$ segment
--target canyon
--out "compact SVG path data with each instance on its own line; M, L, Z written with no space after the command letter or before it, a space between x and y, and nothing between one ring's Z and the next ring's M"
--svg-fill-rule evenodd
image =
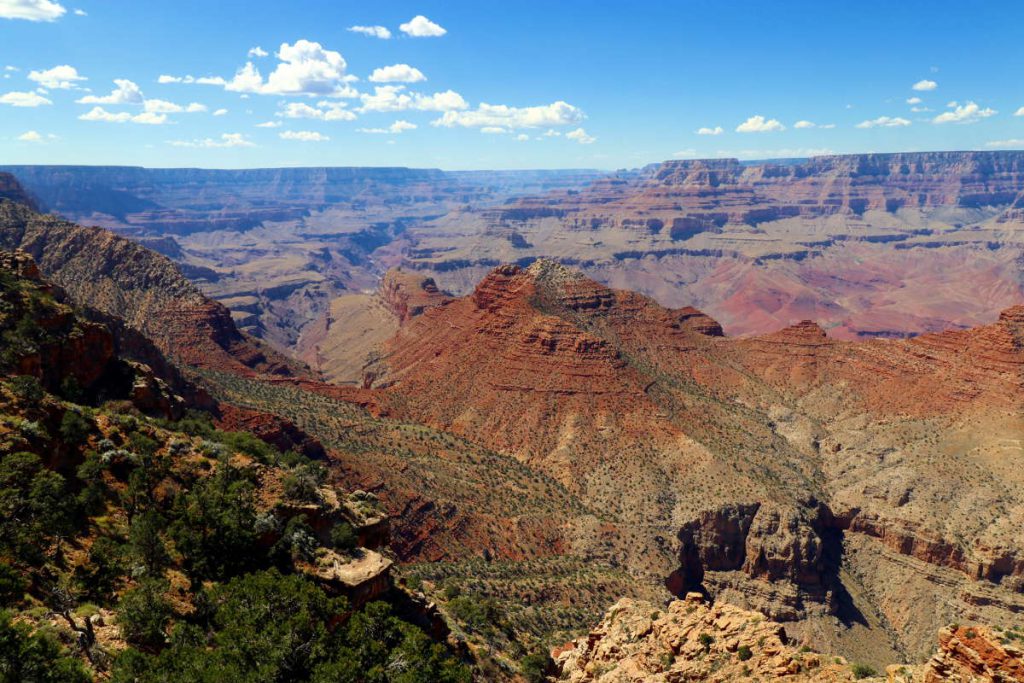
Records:
M719 605L757 611L815 649L881 668L896 661L919 666L934 655L936 634L953 622L1024 628L1024 500L1021 473L1024 388L1024 310L1019 267L1024 153L926 153L821 158L797 162L674 161L623 174L514 174L473 184L457 174L408 172L355 181L351 172L311 184L312 171L255 174L276 189L267 207L244 191L246 172L174 173L150 195L115 173L103 182L164 206L163 210L116 193L104 211L88 209L95 186L63 199L56 170L30 166L24 186L0 173L0 225L0 249L21 250L75 303L121 319L180 367L197 393L216 402L222 421L322 454L339 489L370 491L390 513L394 556L445 608L444 576L468 576L484 597L519 615L520 648L574 639L620 597L660 604L699 591ZM251 282L295 277L310 278L293 290L260 289L256 308L235 299ZM217 208L188 216L185 195L234 173L236 182L209 190ZM535 610L526 615L506 577L522 573ZM36 206L114 229L84 228L32 208ZM939 639L949 654L970 638L954 629ZM332 183L351 194L308 199ZM544 608L573 614L554 624L544 620ZM68 176L78 182L95 171L79 168Z

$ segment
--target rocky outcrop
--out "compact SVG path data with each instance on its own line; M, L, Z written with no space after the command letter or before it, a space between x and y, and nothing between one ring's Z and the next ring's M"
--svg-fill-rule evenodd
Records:
M1024 681L1024 653L1019 646L1019 636L1014 635L1012 641L1008 636L998 637L990 628L954 625L940 630L938 651L912 679L916 683L980 683L984 682L1007 683L1014 681ZM890 667L890 680L898 679L899 667Z
M852 668L841 659L824 656L802 649L788 638L784 628L759 614L722 603L709 604L698 594L693 593L664 607L646 602L623 599L610 608L601 623L587 635L555 651L556 681L616 683L620 682L667 683L678 681L780 680L806 682L835 682L856 680Z
M24 205L33 210L38 210L34 201L12 174L0 172L0 200L8 200L18 204Z
M420 315L428 308L444 304L452 298L440 291L432 278L413 273L408 273L398 269L393 269L384 274L378 289L379 295L394 312L402 323L406 322L409 318Z

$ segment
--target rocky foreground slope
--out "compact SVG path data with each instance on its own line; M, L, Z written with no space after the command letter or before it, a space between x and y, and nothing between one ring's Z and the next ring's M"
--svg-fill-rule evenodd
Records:
M725 604L710 604L698 593L689 593L684 600L672 601L667 607L628 599L617 602L590 634L555 650L555 680L577 683L668 683L678 681L728 682L738 680L834 683L858 680L886 680L892 683L992 683L1024 680L1024 654L1018 645L1022 636L1013 631L1001 635L983 627L953 625L940 631L937 652L923 666L889 665L883 674L868 665L847 662L844 658L820 654L788 637L784 626L766 619L760 614Z
M607 285L641 290L668 306L695 305L715 316L731 334L766 333L807 318L817 320L837 337L898 336L980 324L1021 298L1022 213L1020 208L1024 190L1024 152L933 152L818 157L793 163L744 163L731 159L669 161L646 168L639 175L627 174L596 181L583 189L522 198L508 206L456 212L406 232L405 264L434 276L441 287L466 294L487 271L500 263L526 264L544 256L578 268Z

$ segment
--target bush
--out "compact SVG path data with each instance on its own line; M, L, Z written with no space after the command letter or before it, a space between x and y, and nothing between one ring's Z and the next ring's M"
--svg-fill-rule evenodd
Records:
M109 599L113 594L120 580L125 575L123 552L121 546L112 539L104 536L96 539L90 548L87 561L76 568L75 577L79 587L86 597L102 601Z
M12 605L20 601L28 587L28 583L14 567L7 563L0 562L0 607Z
M69 445L77 446L85 443L87 438L93 427L92 422L75 410L67 410L63 415L59 429L59 433L63 441Z
M870 677L876 676L877 672L873 667L863 664L854 664L851 668L854 678L858 680Z
M8 379L7 384L11 391L17 398L34 403L37 403L43 399L45 393L38 379L34 377L25 375L18 375Z
M150 578L145 580L138 586L126 592L122 597L117 607L117 621L123 637L131 643L146 647L155 648L164 644L166 640L165 630L172 615L171 606L164 597L165 585L162 581Z
M154 510L149 510L132 518L129 534L129 541L134 558L140 562L149 574L158 574L168 563L170 559L161 535L162 530L166 528L166 523L162 516Z
M73 507L68 498L64 479L58 474L44 468L38 456L31 453L19 452L4 456L0 463L0 550L6 550L14 556L29 562L40 561L46 541L71 530Z
M527 656L523 659L520 665L520 670L524 677L528 683L543 683L547 680L546 675L551 663L550 657L545 653L535 653Z
M740 661L749 661L752 657L752 652L749 646L743 645L738 648L737 654Z
M42 633L33 633L29 627L23 624L13 624L9 612L0 612L0 680L5 682L46 683L90 683L92 678L78 661L72 657L51 637Z
M343 521L334 526L331 530L331 541L333 546L338 550L342 552L348 553L354 550L358 545L358 536L355 530L351 524Z
M706 651L710 649L711 646L715 641L714 637L709 634L705 633L701 633L698 638L699 641Z

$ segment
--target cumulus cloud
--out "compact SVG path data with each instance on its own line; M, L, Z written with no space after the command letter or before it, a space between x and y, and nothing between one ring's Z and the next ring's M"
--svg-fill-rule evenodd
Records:
M207 111L206 105L199 103L192 102L184 110L188 113L199 113ZM216 113L213 115L217 115Z
M800 120L795 123L793 127L796 129L809 129L817 127L815 123L807 120Z
M0 104L5 104L17 107L36 107L46 105L51 105L52 101L34 92L23 92L13 91L0 95Z
M369 81L377 83L410 83L419 82L427 80L424 74L418 69L406 64L397 64L389 66L383 67L375 69L370 76Z
M590 135L581 127L567 133L566 133L565 137L581 144L591 144L596 142L597 138Z
M255 46L248 51L247 56L253 58L260 58L269 56L269 53L263 49L259 46Z
M359 33L364 35L381 39L390 39L392 35L390 30L383 26L373 25L375 26L361 26L357 25L348 28L347 30L351 32Z
M166 113L155 111L145 111L136 115L126 112L109 112L100 106L96 106L91 110L77 117L81 120L86 121L117 123L121 123L130 122L139 124L156 125L161 125L167 123L168 119Z
M856 128L865 129L880 127L903 127L911 125L910 121L904 118L898 117L881 116L875 119L862 121L855 126Z
M415 37L440 37L447 33L446 29L428 19L422 15L418 15L408 22L404 23L399 26L400 30L410 36Z
M932 91L936 89L938 85L937 82L928 79L924 79L915 83L911 86L913 90L918 91Z
M179 147L200 148L224 148L247 147L255 147L254 143L248 140L241 133L224 133L218 138L208 138L189 141L175 140L177 141L168 141L168 144Z
M282 123L279 121L269 121L256 124L256 127L261 128L277 128L282 126Z
M65 14L66 10L61 4L48 0L0 0L0 18L9 19L19 19L31 21L54 21Z
M736 132L747 133L776 132L785 130L785 126L775 119L766 119L764 116L756 115L749 118L736 128Z
M221 108L216 110L212 113L213 116L218 117L226 115L229 111L225 108Z
M363 128L357 129L357 132L375 134L399 134L408 130L413 130L417 128L417 125L403 120L397 120L386 128Z
M117 105L126 104L142 104L144 100L143 95L138 85L131 81L126 79L115 79L114 82L117 87L108 95L104 96L97 96L89 95L81 98L76 102L84 104L113 104Z
M716 136L722 134L725 130L720 126L716 126L714 127L702 127L697 130L695 134L701 135Z
M279 117L294 119L306 118L327 121L350 121L356 119L356 114L346 109L346 103L334 101L323 100L316 103L315 107L305 103L289 103L280 111L275 114Z
M485 126L480 129L481 133L488 134L505 134L509 132L509 130L505 128L496 126Z
M516 136L516 140L519 141L527 141L530 139L529 135L525 134L520 134Z
M76 88L78 82L88 80L87 78L82 76L78 73L76 68L66 64L43 70L32 70L28 75L29 80L36 82L42 87L50 89L71 89Z
M558 101L548 105L519 108L502 105L493 105L481 103L477 109L470 111L448 111L440 118L432 122L433 126L454 127L500 127L508 129L565 126L582 122L586 117L580 109L563 101Z
M259 69L250 61L240 68L230 80L215 76L197 78L163 75L157 80L162 83L192 83L223 86L226 91L267 95L300 95L346 97L353 97L358 94L347 84L356 78L346 73L347 63L339 52L326 49L319 43L301 39L292 44L282 43L276 55L279 61L274 70L264 79Z
M17 137L18 140L28 142L43 142L44 138L41 134L34 130L30 130L22 134Z
M961 105L956 102L951 102L947 105L954 110L937 115L932 122L938 124L947 123L956 123L965 124L974 123L988 117L994 116L998 112L990 108L982 108L973 101L969 101Z
M318 132L312 131L285 131L279 134L280 139L307 142L318 142L329 141L330 138Z
M1024 116L1024 106L1023 106L1016 110L1016 111L1013 116L1020 117Z
M909 105L918 105L924 101L919 97L914 96L906 99L906 103Z
M375 86L373 94L364 93L360 96L362 103L360 111L391 112L411 110L449 112L450 111L467 109L469 105L459 93L449 90L428 95L406 92L405 86L385 85L387 86Z

